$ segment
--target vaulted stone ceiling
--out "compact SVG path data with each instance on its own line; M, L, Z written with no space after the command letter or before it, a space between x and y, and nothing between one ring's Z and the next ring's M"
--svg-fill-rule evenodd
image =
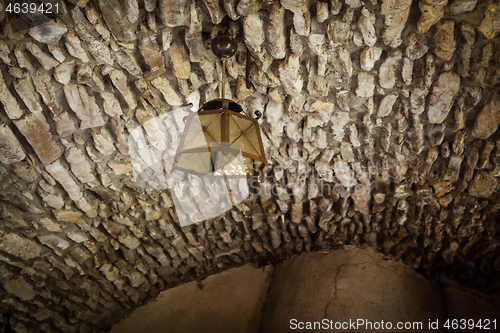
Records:
M0 71L0 312L4 323L10 310L15 332L98 332L108 328L128 311L168 287L245 262L272 263L302 252L333 248L342 244L369 245L431 276L441 275L489 292L498 287L500 266L498 225L500 158L498 126L500 121L500 47L500 5L495 1L458 0L282 1L232 0L126 0L80 0L70 13L44 25L18 32L16 17L1 10ZM221 65L210 50L210 37L216 35L222 20L239 41L238 54L228 61L229 94L251 114L263 110L261 123L269 164L264 183L253 183L254 194L225 214L184 228L179 225L176 211L169 190L144 189L134 180L128 142L129 134L148 120L190 102L196 107L218 96ZM198 201L194 190L188 186L177 193L196 208L207 203ZM246 50L251 53L250 90L245 86Z

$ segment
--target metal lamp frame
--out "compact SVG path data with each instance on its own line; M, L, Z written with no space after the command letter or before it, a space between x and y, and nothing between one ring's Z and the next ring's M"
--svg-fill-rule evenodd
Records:
M187 116L185 129L180 140L179 145L181 149L176 152L174 166L171 171L173 172L177 170L191 173L202 176L202 174L189 170L184 169L176 166L178 158L183 154L190 153L215 152L219 151L226 155L230 152L237 153L239 152L224 145L233 143L239 139L245 132L247 130L253 126L255 126L258 140L258 147L255 147L252 142L249 141L255 150L262 152L262 156L256 155L241 151L242 156L257 161L262 162L264 167L268 165L265 155L258 118L253 118L235 111L229 110L229 104L233 103L237 105L237 103L231 100L225 99L216 99L204 104L197 113L193 112ZM206 147L186 149L182 149L182 148L186 142L186 137L189 129L193 122L193 117L200 115L209 115L212 114L220 114L212 122L216 121L220 116L221 120L221 125L220 129L221 137L220 141L215 140L212 136L213 142L221 142L223 145L216 147ZM246 129L242 128L236 123L242 133L232 142L229 141L229 125L230 117L237 117L246 119L251 121L251 125ZM204 110L206 105L214 102L221 102L223 108L208 110ZM246 178L257 178L258 175L248 175L247 173ZM228 178L239 178L242 176L227 175Z

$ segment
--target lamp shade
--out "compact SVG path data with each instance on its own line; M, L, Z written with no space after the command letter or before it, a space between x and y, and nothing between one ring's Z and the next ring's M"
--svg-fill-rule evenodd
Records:
M210 175L234 178L239 177L257 177L260 171L267 163L261 137L261 131L257 120L242 113L242 108L236 102L226 99L216 99L207 103L197 112L192 112L187 116L184 129L175 157L172 172L177 170L201 176Z

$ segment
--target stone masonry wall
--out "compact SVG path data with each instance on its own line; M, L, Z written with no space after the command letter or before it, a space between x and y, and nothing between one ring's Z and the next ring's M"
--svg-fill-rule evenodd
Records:
M31 29L18 31L14 16L5 12L7 0L0 3L0 326L10 320L15 332L105 332L128 311L167 288L246 262L272 263L302 252L335 247L344 244L366 244L432 277L441 274L460 283L489 292L499 287L500 255L498 226L500 158L498 126L500 122L500 6L497 1L455 0L332 0L328 1L286 0L143 0L82 0L65 16ZM263 110L261 124L269 165L264 183L252 183L254 194L225 214L188 227L180 227L177 216L194 212L175 210L170 192L146 189L133 178L133 171L148 161L130 161L128 139L131 132L152 118L191 102L194 109L219 95L221 64L210 50L210 38L219 32L221 21L239 41L238 53L228 61L228 94L251 115ZM197 199L195 185L175 190L193 210L218 204ZM250 89L245 85L246 53L251 52ZM201 184L202 191L211 191L211 184ZM145 127L145 133L153 135L154 129Z

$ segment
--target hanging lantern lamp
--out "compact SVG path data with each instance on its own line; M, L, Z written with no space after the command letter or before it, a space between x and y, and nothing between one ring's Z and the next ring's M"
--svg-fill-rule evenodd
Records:
M221 97L208 102L202 106L198 112L192 112L185 118L185 127L176 153L172 173L176 170L201 176L208 175L220 176L232 178L245 177L253 178L258 176L263 167L267 166L267 162L261 136L261 132L258 120L261 116L261 112L256 111L256 118L252 118L246 114L240 105L233 101L225 98L225 90L226 60L236 53L238 45L236 40L226 34L212 39L211 46L213 53L222 60L222 78Z

